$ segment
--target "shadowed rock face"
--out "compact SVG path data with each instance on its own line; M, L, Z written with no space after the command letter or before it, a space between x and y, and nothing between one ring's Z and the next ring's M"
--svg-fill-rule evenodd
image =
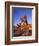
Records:
M20 27L18 27L16 31L15 29L16 32L14 32L14 36L31 36L32 34L32 30L27 27L26 28ZM22 28L24 29L21 29Z
M17 24L17 27L14 28L14 37L19 36L31 36L32 34L32 25L30 24L28 24L27 20L27 16L22 16L21 19L21 23Z

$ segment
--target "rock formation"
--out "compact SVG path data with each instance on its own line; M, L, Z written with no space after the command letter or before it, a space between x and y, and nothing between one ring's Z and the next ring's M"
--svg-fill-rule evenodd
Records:
M14 28L14 36L31 36L32 34L32 24L28 24L27 17L28 16L22 16L20 17L21 23L17 24L17 27Z

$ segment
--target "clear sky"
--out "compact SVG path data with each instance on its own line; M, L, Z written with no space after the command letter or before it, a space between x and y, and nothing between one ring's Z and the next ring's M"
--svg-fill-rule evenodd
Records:
M14 24L15 25L19 23L20 23L20 17L25 15L26 17L27 15L27 20L30 25L32 22L32 8L21 8L15 7L13 8L12 6L12 21Z

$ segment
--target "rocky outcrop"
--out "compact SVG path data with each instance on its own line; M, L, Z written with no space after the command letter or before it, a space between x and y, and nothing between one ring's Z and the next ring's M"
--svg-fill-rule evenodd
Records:
M32 24L28 24L27 17L28 16L22 16L21 19L21 23L17 24L17 27L14 28L14 36L31 36L32 34Z

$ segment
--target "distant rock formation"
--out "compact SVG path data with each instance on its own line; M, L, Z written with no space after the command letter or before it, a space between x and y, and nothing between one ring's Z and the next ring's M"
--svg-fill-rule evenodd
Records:
M14 36L31 36L32 34L32 24L28 24L27 17L28 16L22 16L20 17L21 23L17 24L17 27L14 28Z

